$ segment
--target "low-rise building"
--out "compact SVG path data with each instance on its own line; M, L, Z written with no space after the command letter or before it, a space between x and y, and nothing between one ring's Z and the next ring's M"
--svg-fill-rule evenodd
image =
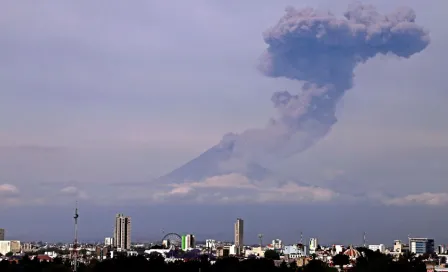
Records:
M283 252L286 258L291 259L296 259L308 255L307 252L306 246L302 244L298 244L296 245L289 245L284 247Z
M386 248L384 244L380 244L378 245L369 245L368 248L369 249L373 251L379 251L380 253L384 253L386 250Z
M113 237L106 237L104 242L105 246L113 246L114 242Z

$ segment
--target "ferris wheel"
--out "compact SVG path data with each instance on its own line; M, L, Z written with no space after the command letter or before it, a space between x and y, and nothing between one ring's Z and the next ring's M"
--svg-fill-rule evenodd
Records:
M173 233L168 233L163 237L162 241L166 241L168 242L167 246L170 247L177 247L175 248L181 247L182 243L182 238L179 234Z

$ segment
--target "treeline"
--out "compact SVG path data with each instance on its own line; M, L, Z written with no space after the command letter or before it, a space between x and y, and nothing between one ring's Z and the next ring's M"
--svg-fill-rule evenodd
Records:
M78 268L78 272L138 272L149 271L158 272L158 271L169 272L253 272L334 272L338 271L335 267L330 267L325 263L319 260L311 260L305 267L297 267L296 263L287 264L283 262L280 266L276 266L273 260L269 259L250 259L241 261L235 258L228 258L218 259L215 264L211 265L206 256L202 256L200 260L191 260L186 262L180 261L169 263L165 262L164 258L159 255L151 255L148 259L142 256L132 257L122 257L100 261L94 259L88 264L80 264ZM355 272L426 272L426 266L422 259L411 255L401 257L398 261L394 261L391 257L378 253L370 252L362 257L358 258L354 266L350 271ZM36 259L32 260L25 256L24 258L16 263L5 260L0 263L0 272L67 272L71 271L70 262L64 262L60 259L56 258L51 262L40 262Z

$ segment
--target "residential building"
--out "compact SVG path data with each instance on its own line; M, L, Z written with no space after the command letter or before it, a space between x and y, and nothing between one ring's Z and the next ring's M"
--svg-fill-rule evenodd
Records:
M1 241L0 242L0 254L4 255L10 252L14 253L18 253L22 250L21 249L20 241L13 241L3 240Z
M206 248L213 250L216 248L216 240L211 239L207 239L206 242Z
M111 246L115 243L112 242L114 241L113 237L106 237L105 240L104 245L107 246Z
M424 238L409 238L409 244L410 252L416 254L434 253L434 239Z
M216 250L216 257L228 257L230 254L230 247L228 246L218 246Z
M345 251L345 247L342 245L333 245L331 250L333 255L338 255L336 254L343 253Z
M283 245L282 242L283 241L279 239L275 239L273 240L272 241L272 245L273 249L282 249Z
M284 247L283 252L286 258L291 259L296 259L305 256L307 256L307 250L305 246L301 244L296 244L298 245L289 245Z
M254 247L248 250L245 250L245 256L248 257L254 255L252 256L260 257L264 257L265 250L261 247Z
M410 251L409 250L409 246L410 245L404 244L399 240L395 240L394 242L393 251L396 253L401 253L399 254L406 252Z
M5 230L0 228L0 240L5 240Z
M386 250L386 248L384 244L381 244L377 245L369 245L368 248L373 251L378 251L382 253L384 253Z
M235 238L234 242L237 249L237 255L239 255L243 253L244 242L244 222L241 218L237 218L237 221L235 222L234 229Z
M99 260L103 260L108 258L109 248L107 247L96 247L95 251L96 255Z
M236 245L231 245L229 249L229 255L233 256L238 255L240 251L239 250Z
M123 214L117 214L115 220L115 225L113 241L113 246L118 249L121 250L129 250L131 247L131 217L127 216Z
M446 249L444 245L439 245L438 248L438 252L436 253L441 254L445 254L446 253Z

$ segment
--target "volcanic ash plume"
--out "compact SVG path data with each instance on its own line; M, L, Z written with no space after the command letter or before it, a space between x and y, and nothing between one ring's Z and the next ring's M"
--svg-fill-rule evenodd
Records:
M259 68L267 77L282 77L303 82L302 90L296 96L286 91L273 93L272 100L281 117L273 121L264 129L247 131L237 137L235 147L243 153L252 148L246 148L247 144L272 154L287 156L304 150L326 135L336 121L335 110L337 102L353 85L353 73L356 66L379 54L392 54L400 57L407 58L425 49L429 43L429 33L415 23L416 15L412 9L402 8L390 14L382 15L377 12L374 7L357 3L350 6L344 17L337 17L328 12L321 12L310 8L299 10L290 7L276 25L264 33L264 40L268 47L262 56Z
M267 170L260 166L270 166L271 162L300 152L310 147L327 134L336 122L335 112L336 104L346 91L352 88L354 70L357 64L362 63L379 54L392 54L400 57L407 58L425 49L429 43L428 33L415 23L416 15L411 9L403 8L387 15L381 15L373 7L359 4L350 6L344 17L337 17L328 12L322 12L312 9L297 10L293 8L287 8L286 13L275 26L264 33L264 40L268 46L261 59L260 70L268 77L282 77L299 81L303 86L296 95L285 91L273 93L272 101L280 116L270 121L265 128L248 130L240 134L229 134L223 137L220 143L193 160L164 177L168 180L202 180L203 178L237 172L251 178L260 179L260 176L267 175Z

